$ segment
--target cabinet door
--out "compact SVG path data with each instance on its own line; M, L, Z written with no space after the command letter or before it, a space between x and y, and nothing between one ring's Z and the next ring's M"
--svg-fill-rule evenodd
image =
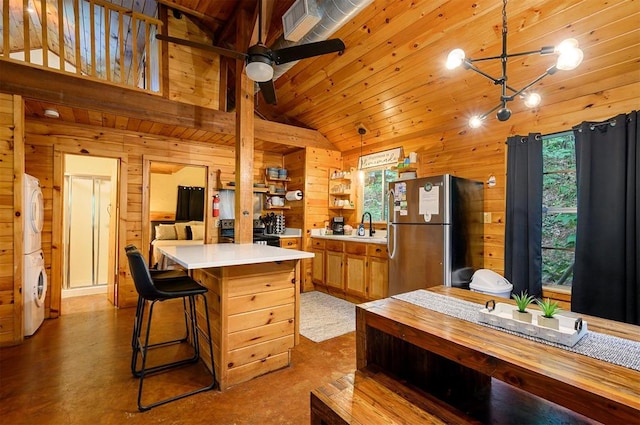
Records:
M361 255L345 254L346 263L345 280L345 284L347 293L364 298L366 294L365 277L366 273L366 257Z
M325 251L323 250L311 249L315 256L312 260L312 282L323 285L325 284L324 271L324 261Z
M325 282L327 286L344 291L343 282L343 252L327 251L325 253Z
M371 300L386 298L388 295L388 261L386 258L372 257L368 257L368 270L367 293L367 298Z

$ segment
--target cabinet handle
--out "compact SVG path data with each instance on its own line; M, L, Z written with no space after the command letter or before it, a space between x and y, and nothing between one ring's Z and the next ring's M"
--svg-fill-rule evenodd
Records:
M380 248L376 248L376 252L381 252L381 249Z
M292 246L293 244L293 242L288 242L287 244L288 246Z

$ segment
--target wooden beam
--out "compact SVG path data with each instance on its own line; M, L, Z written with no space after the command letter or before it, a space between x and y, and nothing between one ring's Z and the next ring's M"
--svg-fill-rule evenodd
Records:
M173 125L232 135L236 133L235 114L177 102L154 95L113 85L101 83L72 75L48 71L15 62L0 61L0 92L20 95L27 98L90 110L96 110L137 119L152 121L162 124ZM335 146L315 130L305 129L268 121L256 120L255 125L256 133L262 141L303 148L308 147L336 150Z
M226 24L225 22L192 9L183 6L171 0L157 0L157 3L164 5L170 8L181 12L185 14L198 19L207 24L212 24L217 27L218 26L223 26Z
M236 138L235 161L236 176L235 223L235 243L253 243L253 192L254 134L254 82L248 78L243 70L245 62L237 59L235 64L236 72ZM248 31L248 18L246 12L242 11L238 15L238 20L236 24L238 45L244 45L249 36Z

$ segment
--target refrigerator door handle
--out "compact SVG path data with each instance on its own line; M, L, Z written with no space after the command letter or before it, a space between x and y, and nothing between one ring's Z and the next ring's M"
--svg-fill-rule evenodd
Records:
M393 202L395 198L393 189L390 189L387 194L388 198L389 211L387 215L387 247L389 258L392 259L394 258L396 249L396 242L395 225L392 223L395 222L396 217L396 213ZM393 214L393 221L391 218L391 214Z

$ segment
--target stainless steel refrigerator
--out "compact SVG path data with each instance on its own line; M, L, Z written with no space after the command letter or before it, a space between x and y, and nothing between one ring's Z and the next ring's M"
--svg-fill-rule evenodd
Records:
M388 237L389 263L389 295L393 295L438 285L467 287L474 271L483 267L483 183L446 174L444 175L392 182L389 185Z

